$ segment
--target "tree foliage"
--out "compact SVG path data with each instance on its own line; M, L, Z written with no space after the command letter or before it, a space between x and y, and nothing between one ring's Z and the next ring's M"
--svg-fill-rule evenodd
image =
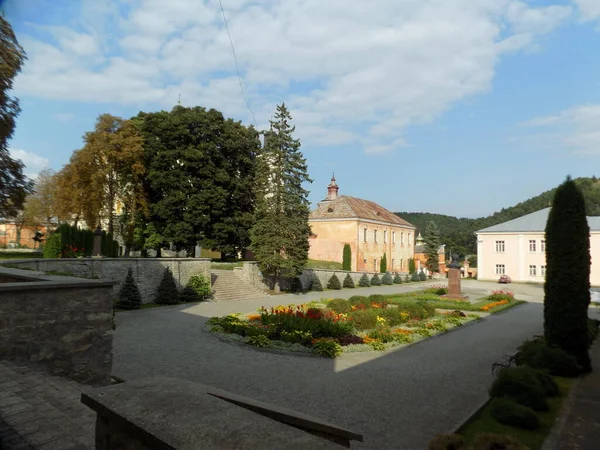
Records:
M25 52L18 42L11 26L4 18L0 16L0 217L8 217L15 216L21 208L27 195L31 191L32 185L23 173L23 162L12 158L8 150L8 142L13 136L17 117L21 111L18 99L11 97L9 93L13 86L13 80L20 71L26 58Z
M142 301L138 286L135 282L132 269L129 267L124 283L119 292L117 305L119 308L128 310L139 309L141 308Z
M351 276L347 273L344 279L343 283L343 287L346 288L354 288L355 286L354 282Z
M34 226L43 226L50 230L54 225L58 215L56 208L56 192L57 190L55 172L51 169L44 169L38 175L34 185L33 192L26 199L23 209L23 213L26 218L27 223Z
M385 252L380 260L380 273L386 273L387 271L387 257Z
M544 303L544 333L548 345L556 345L574 357L585 372L591 371L591 364L588 350L587 323L590 300L590 264L591 266L589 227L586 215L586 207L583 195L575 183L569 177L556 191L545 230L546 242L546 281L544 287L545 298Z
M296 127L290 126L291 116L283 103L277 106L275 117L271 122L271 130L265 134L265 145L258 161L255 192L256 198L256 207L254 215L254 225L251 231L252 248L261 271L273 288L277 288L280 277L291 277L299 275L305 267L308 259L310 227L308 223L309 211L308 192L303 185L312 181L308 175L306 161L300 150L300 141L292 137Z
M434 221L430 221L427 226L424 237L425 250L426 258L426 267L431 273L435 272L439 272L439 256L440 238L439 231Z
M166 268L163 273L162 277L155 296L154 302L158 304L174 304L178 303L179 299L179 294L174 276L169 268Z
M327 284L327 288L330 289L335 290L339 290L343 287L342 286L339 279L335 273L330 277L330 278Z
M351 266L352 254L351 247L349 243L345 243L343 249L343 258L342 269L346 271L350 271L351 270Z

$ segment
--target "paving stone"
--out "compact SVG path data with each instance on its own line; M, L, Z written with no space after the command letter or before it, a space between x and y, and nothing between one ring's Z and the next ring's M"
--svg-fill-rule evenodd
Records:
M19 413L33 411L32 406L22 400L20 403L17 403L0 409L3 418L9 422L10 422L9 418L14 415Z
M69 436L65 436L52 441L45 444L40 445L37 450L63 450L75 447L77 444L75 440Z
M24 439L32 445L37 447L42 445L56 440L65 436L65 434L62 430L55 428L42 427L38 431L31 433L24 434Z

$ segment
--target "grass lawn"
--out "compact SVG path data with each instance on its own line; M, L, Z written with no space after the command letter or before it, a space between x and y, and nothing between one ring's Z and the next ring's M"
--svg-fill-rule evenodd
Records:
M42 252L18 252L4 251L0 251L0 260L23 259L42 258Z
M434 305L436 308L469 311L481 311L482 307L492 303L492 302L484 298L473 303L454 301L446 301L442 298L433 294L427 294L421 291L407 293L386 295L386 297L390 303L395 304L410 303L420 299ZM507 304L498 306L486 312L495 314L527 302L519 300L515 300Z
M218 270L234 270L235 267L241 267L243 266L243 262L230 262L232 263L224 262L211 262L211 269Z
M567 396L575 379L571 378L554 377L560 389L561 395L562 396L548 399L549 411L536 413L540 419L541 425L539 429L535 430L526 430L501 424L492 417L490 411L489 403L479 411L457 432L464 437L467 443L471 442L476 435L482 433L488 433L507 434L517 439L532 450L540 450L547 436L552 428L566 396Z
M342 263L333 261L308 260L306 267L308 269L316 269L337 270L342 270Z

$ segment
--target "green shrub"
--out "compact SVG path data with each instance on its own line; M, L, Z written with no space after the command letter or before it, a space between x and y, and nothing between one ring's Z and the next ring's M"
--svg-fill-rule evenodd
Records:
M340 298L337 298L330 300L327 304L328 307L337 313L347 313L351 311L351 305L349 301L345 299Z
M351 296L348 300L351 306L365 305L369 305L369 298L365 296Z
M337 290L341 290L342 288L340 281L336 274L333 274L329 280L327 286L328 289Z
M392 285L393 283L393 278L390 272L386 272L384 276L382 278L382 284L385 285Z
M428 450L459 450L463 448L465 443L464 439L461 435L457 434L439 434L432 439L429 443Z
M499 422L503 424L529 430L533 430L540 427L540 421L534 410L529 407L521 405L507 398L494 398L491 403L490 408L491 415Z
M508 435L486 433L484 434L478 434L473 440L468 448L470 450L527 450L529 449L514 438Z
M538 339L525 341L519 348L515 359L518 366L526 365L535 369L547 370L552 375L570 377L574 377L579 375L580 369L574 357L568 354L558 347L549 347L543 339Z
M401 284L403 283L402 276L401 278L400 274L396 273L393 279L393 283L396 284Z
M412 274L416 272L416 264L414 258L410 258L408 261L408 266L409 274Z
M271 342L267 336L261 335L260 334L255 336L251 336L247 338L246 343L255 347L260 348L264 348L269 347L271 346Z
M179 293L176 284L176 282L169 268L166 268L164 272L156 293L155 297L154 302L158 304L176 304L179 300Z
M376 303L386 305L388 304L388 302L384 295L377 294L373 294L368 297L369 304L370 303Z
M390 329L372 329L367 335L369 338L376 339L382 342L382 343L386 343L394 341L394 335L392 334Z
M537 411L544 411L548 409L545 389L542 385L535 370L527 366L511 368L503 369L498 375L491 387L490 392L490 396L495 397L509 397L522 405L530 407Z
M504 300L506 300L510 302L514 301L514 295L511 293L507 292L499 292L492 294L487 297L487 300L491 302L496 302Z
M292 277L289 281L289 286L290 292L294 293L301 292L302 290L302 283L300 279L300 277Z
M398 308L386 308L379 311L379 315L387 320L389 325L393 327L401 324L407 322L407 319L400 314L404 311Z
M346 277L344 278L343 285L344 288L353 288L355 287L354 282L350 274L346 274Z
M380 273L386 273L387 271L387 257L385 252L380 260Z
M366 330L371 329L375 327L377 323L377 313L373 310L358 310L351 313L352 322L357 330Z
M427 277L423 270L422 269L419 273L419 281L426 281L427 279Z
M372 277L370 282L371 286L380 286L381 284L381 280L376 272L373 277Z
M588 318L588 345L591 346L597 337L599 332L600 325L600 321L593 319Z
M368 343L368 345L372 347L373 350L378 351L383 351L385 350L385 346L383 342L379 341L373 341Z
M371 286L371 282L370 282L368 277L366 273L363 273L363 274L360 279L358 284L360 288L361 287L369 287Z
M349 271L351 270L351 266L352 254L351 247L349 243L345 243L343 249L343 255L342 270Z
M203 300L200 297L192 287L188 286L186 286L182 291L180 294L179 301L185 303L195 302L199 302Z
M117 305L119 308L127 310L140 309L142 301L140 292L136 283L133 277L133 272L131 268L129 268L124 282L119 292Z
M62 246L61 237L60 233L54 233L50 234L47 238L43 248L43 258L59 258L61 255Z
M308 332L299 331L295 330L290 332L284 331L281 332L281 340L285 342L292 343L296 343L304 345L309 345L312 339L312 335Z
M417 282L421 281L418 273L416 272L414 272L411 277L410 280L413 282Z
M191 276L187 283L186 287L190 288L197 294L200 301L208 299L212 296L211 284L210 279L201 274L198 274Z
M341 355L343 351L339 343L333 340L322 340L315 343L312 348L312 352L325 357L334 358Z
M315 272L313 272L311 278L311 290L314 291L319 291L317 292L323 291L323 288L321 282L319 278Z
M421 320L433 317L435 314L435 306L431 304L424 302L418 302L414 303L403 303L398 305L397 309L408 313L411 319Z
M412 277L407 274L406 274L404 278L404 282L407 283L413 282L412 281Z

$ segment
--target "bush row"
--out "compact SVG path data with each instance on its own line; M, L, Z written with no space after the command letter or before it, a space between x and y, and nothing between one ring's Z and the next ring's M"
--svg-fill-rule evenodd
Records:
M365 272L358 281L358 287L367 287L385 285L401 284L404 283L425 281L428 279L422 270L420 273L415 273L411 276L407 275L403 276L398 273L393 274L387 271L382 277L377 273L370 277ZM343 288L355 288L356 286L354 281L350 274L346 274L342 282L335 272L328 281L326 287L331 290L339 290ZM323 285L317 274L313 272L310 281L310 287L306 290L319 291L323 291ZM297 277L290 280L290 291L295 292L302 290L301 280Z

